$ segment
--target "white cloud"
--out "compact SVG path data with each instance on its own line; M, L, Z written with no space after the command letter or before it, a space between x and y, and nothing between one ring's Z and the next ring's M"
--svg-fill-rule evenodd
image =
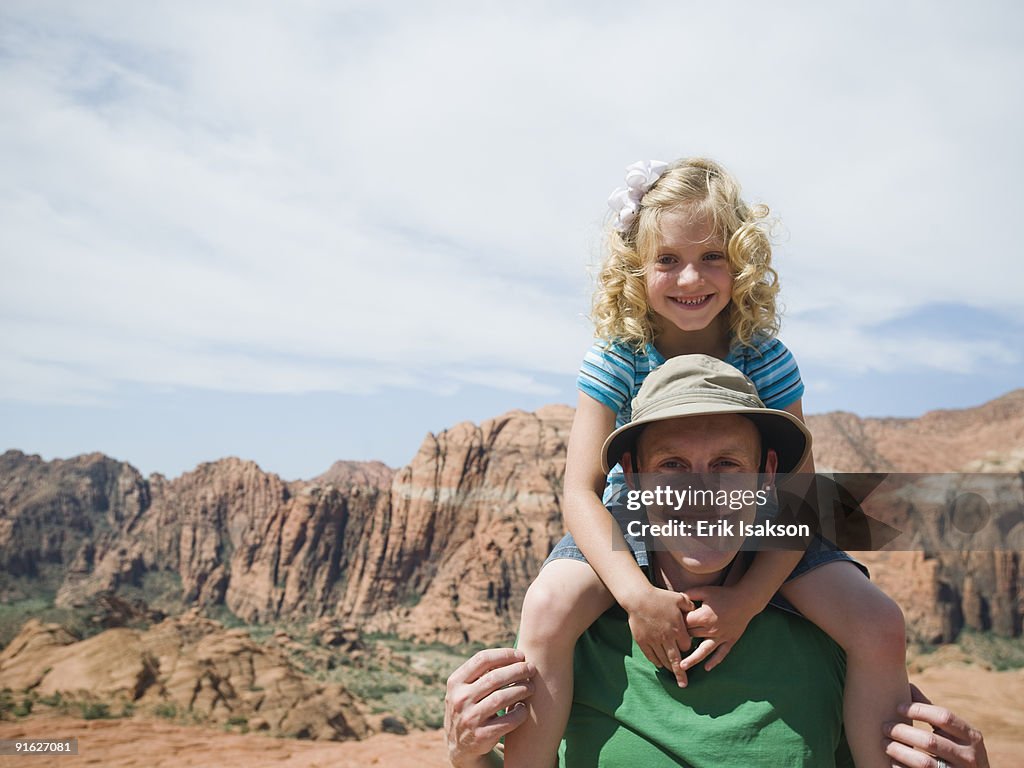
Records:
M398 386L457 388L461 382L544 393L540 374L571 374L587 342L585 266L595 255L604 200L625 164L639 157L707 152L734 168L752 197L771 202L791 233L778 254L786 301L795 310L833 309L836 325L823 334L795 320L784 328L812 358L839 369L959 369L966 360L1002 360L996 344L914 336L878 343L871 328L924 304L944 301L1019 313L1022 270L1013 233L1020 148L1022 54L996 21L949 6L928 14L880 3L846 10L749 6L740 14L687 4L551 11L539 4L512 10L465 5L289 4L93 4L72 6L20 3L0 10L0 92L11 109L0 127L0 330L0 398L93 398L118 381L245 391L363 391L368 380ZM405 362L433 368L434 374L412 379L400 372ZM907 344L928 344L929 354L906 351Z
M982 371L991 365L1020 365L1023 361L1020 353L1000 340L985 341L954 339L937 334L909 333L871 333L852 324L845 325L798 321L790 324L786 335L791 348L800 350L801 360L840 373L887 373L928 370L961 374Z

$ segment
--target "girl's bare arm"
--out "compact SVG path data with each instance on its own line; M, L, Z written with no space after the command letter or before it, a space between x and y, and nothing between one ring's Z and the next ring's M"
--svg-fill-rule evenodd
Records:
M564 491L563 512L567 526L577 544L615 599L630 615L629 623L635 639L647 658L654 663L675 670L681 684L686 676L679 667L681 653L690 647L682 611L693 607L687 596L654 587L637 564L615 520L605 507L601 499L606 479L601 469L601 449L606 438L614 429L615 415L609 408L581 392L568 446Z

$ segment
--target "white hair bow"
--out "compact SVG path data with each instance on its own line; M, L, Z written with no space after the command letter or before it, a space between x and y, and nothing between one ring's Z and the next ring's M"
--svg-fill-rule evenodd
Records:
M624 232L628 230L634 221L639 209L641 199L667 168L669 164L665 162L654 160L636 162L627 167L625 180L627 186L617 188L608 199L608 205L615 214L613 226L618 232Z

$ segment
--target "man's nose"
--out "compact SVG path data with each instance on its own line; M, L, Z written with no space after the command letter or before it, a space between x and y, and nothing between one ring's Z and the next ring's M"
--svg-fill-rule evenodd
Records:
M707 465L697 465L692 468L694 475L694 487L705 489L714 490L720 487L720 474L715 472L711 466Z

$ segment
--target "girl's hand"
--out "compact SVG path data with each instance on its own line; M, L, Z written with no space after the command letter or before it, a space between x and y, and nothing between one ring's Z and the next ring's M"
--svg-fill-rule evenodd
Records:
M685 687L687 683L686 675L681 666L681 651L689 651L691 641L686 627L685 612L693 610L694 606L690 598L685 594L658 588L652 585L626 607L629 614L629 626L635 640L647 659L657 666L668 669L674 674L680 687Z
M929 768L936 765L944 765L950 768L990 768L982 734L948 709L934 705L915 685L911 684L912 704L900 707L900 713L912 719L927 723L932 726L932 733L901 723L886 724L885 733L891 740L886 742L885 753L895 761L894 765L905 766L912 768Z
M706 660L705 669L709 671L722 662L742 635L750 621L763 607L753 603L744 590L731 587L698 587L687 591L688 596L694 601L701 601L702 605L686 617L687 630L692 637L705 638L692 653L682 660L681 668L685 671Z

